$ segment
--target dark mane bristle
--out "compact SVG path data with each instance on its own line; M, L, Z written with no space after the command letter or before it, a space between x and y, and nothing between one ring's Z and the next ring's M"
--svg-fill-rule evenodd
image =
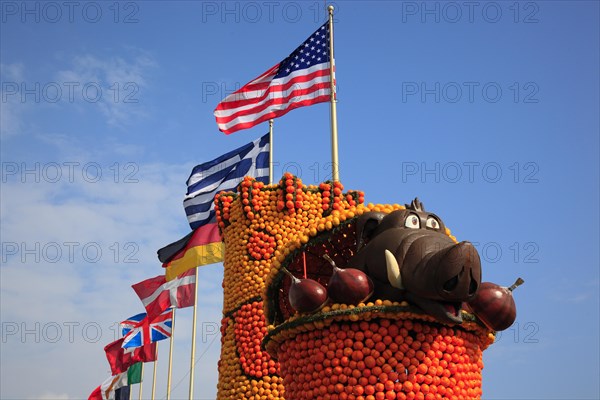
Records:
M423 203L416 197L411 203L409 206L409 204L405 204L406 209L417 211L425 211Z

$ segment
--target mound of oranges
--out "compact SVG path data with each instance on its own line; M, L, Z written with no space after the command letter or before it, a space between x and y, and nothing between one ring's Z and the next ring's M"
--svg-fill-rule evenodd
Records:
M386 399L475 399L481 397L482 350L486 347L486 341L474 333L458 328L443 327L438 324L410 319L388 319L382 318L369 321L351 322L338 322L322 329L298 333L281 344L277 352L288 399L310 399L327 398L332 400L359 399L367 400Z
M355 399L360 400L391 399L480 399L481 393L482 352L494 341L493 335L470 315L464 312L462 325L453 327L441 325L432 317L421 313L405 302L401 303L377 300L366 304L351 305L337 304L326 307L317 314L298 315L270 330L263 343L268 352L278 359L287 399Z

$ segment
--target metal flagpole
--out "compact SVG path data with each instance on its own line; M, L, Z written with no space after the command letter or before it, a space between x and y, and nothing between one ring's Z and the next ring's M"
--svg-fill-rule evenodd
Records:
M333 4L328 6L329 18L329 23L330 69L330 83L331 87L330 108L331 130L332 163L332 177L333 181L339 181L339 172L338 149L337 126L336 94L335 89L335 71L333 31L333 12L334 8Z
M273 182L273 124L274 120L270 118L269 123L269 184L271 185Z
M189 396L189 400L193 400L194 384L194 377L195 357L195 353L196 345L195 347L196 337L196 330L197 308L198 296L197 289L197 285L196 283L195 290L194 309L193 313L192 330L192 339L191 354L190 373ZM195 275L195 282L198 282L198 269L196 266Z
M151 400L153 400L155 399L156 379L157 368L158 356L158 343L156 343L156 348L154 365L153 372L153 379L151 396Z
M170 400L171 390L172 363L173 351L174 339L175 317L175 307L172 310L172 319L171 317L172 322L171 331L170 344L169 355L168 368L167 385L167 389L166 400Z
M139 389L139 400L142 400L142 396L143 382L144 382L143 377L144 367L144 363L142 363L141 366L141 374L140 378L141 378Z

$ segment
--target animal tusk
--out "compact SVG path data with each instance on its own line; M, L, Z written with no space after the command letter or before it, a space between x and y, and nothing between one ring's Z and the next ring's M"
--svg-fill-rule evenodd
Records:
M387 271L387 275L391 285L399 289L404 289L402 282L399 265L394 255L390 251L386 249L385 252Z

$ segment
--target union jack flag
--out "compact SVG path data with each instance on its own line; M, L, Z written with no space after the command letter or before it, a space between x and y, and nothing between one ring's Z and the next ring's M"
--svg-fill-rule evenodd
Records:
M122 334L123 338L125 336L141 322L148 315L145 313L141 313L136 315L135 315L121 322Z
M145 313L138 314L126 320L121 323L123 329L124 339L122 348L134 348L169 338L172 331L172 310L168 309L151 321L147 318ZM136 321L141 315L141 319L136 324Z

